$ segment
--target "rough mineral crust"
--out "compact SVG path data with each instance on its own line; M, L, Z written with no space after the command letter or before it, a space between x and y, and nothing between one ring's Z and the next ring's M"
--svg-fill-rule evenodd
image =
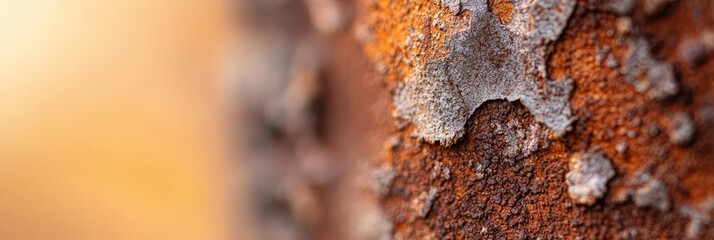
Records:
M712 219L711 213L714 208L714 198L709 198L702 202L701 202L695 206L690 206L686 205L679 207L679 212L686 217L690 218L690 221L685 231L685 236L689 239L699 239L704 231L706 230L706 226L709 225Z
M545 138L544 132L540 124L535 123L527 127L518 120L511 120L506 125L506 130L504 134L504 138L507 145L503 150L504 156L510 159L519 159L527 157L538 149L540 140Z
M416 198L412 199L412 203L411 208L415 211L415 215L421 218L425 218L427 216L431 209L433 202L438 195L438 189L433 187L432 186L428 192L423 192Z
M630 13L634 7L635 5L635 1L633 0L608 0L610 1L605 1L606 3L602 5L601 9L608 11L611 11L615 13L620 15L624 15Z
M570 159L569 166L570 170L566 175L566 183L568 186L568 191L570 198L578 204L591 205L595 204L598 199L602 198L607 191L607 183L616 174L609 160L600 152L594 153L577 153Z
M372 190L379 194L384 195L388 193L389 187L392 183L397 174L393 167L391 166L383 166L374 170L373 170L372 174L371 183Z
M654 179L649 179L645 184L635 190L633 194L633 199L636 206L641 207L654 207L660 210L664 211L669 210L670 206L669 196L668 196L666 187L658 180Z
M695 126L694 122L691 117L687 114L682 112L678 112L672 116L672 119L670 120L669 133L670 140L674 143L680 145L685 145L691 143L694 137L695 131Z
M670 64L657 60L651 56L650 52L649 45L644 38L639 38L629 43L629 49L626 55L624 69L626 80L634 87L637 92L644 93L647 98L653 100L661 100L674 95L679 91L672 67Z
M394 103L400 117L413 123L416 127L414 134L418 137L432 143L439 143L446 146L453 144L463 135L466 122L474 111L486 101L504 99L510 101L520 100L538 120L559 134L564 133L571 122L571 111L569 105L570 92L573 90L572 81L565 79L554 81L548 78L546 71L546 46L560 36L576 4L576 0L564 0L512 1L515 8L507 25L503 25L497 17L488 12L486 0L460 1L460 8L472 11L470 27L454 35L445 43L449 54L444 58L427 60L426 64L415 68L402 85L397 88L394 95Z
M452 12L457 13L461 11L461 2L467 2L467 0L431 0L437 4L442 4L440 5L449 8Z

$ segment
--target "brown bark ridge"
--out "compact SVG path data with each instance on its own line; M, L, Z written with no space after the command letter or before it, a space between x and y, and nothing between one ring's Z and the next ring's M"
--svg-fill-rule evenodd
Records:
M714 127L714 59L714 2L706 0L675 1L641 0L580 1L530 0L363 0L358 3L359 14L355 28L383 94L386 110L380 112L384 124L377 126L377 136L384 136L386 145L371 176L385 219L385 237L397 239L713 239L714 235L711 218L714 207Z

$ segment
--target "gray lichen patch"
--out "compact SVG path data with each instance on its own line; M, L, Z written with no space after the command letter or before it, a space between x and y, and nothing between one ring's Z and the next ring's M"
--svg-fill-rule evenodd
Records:
M488 12L485 0L460 1L461 8L473 11L470 27L454 35L445 43L449 53L445 58L428 60L424 66L416 66L413 72L396 90L394 96L394 103L400 117L413 123L416 127L414 134L418 137L432 143L438 142L446 146L453 144L463 135L466 122L474 111L486 101L502 99L510 101L520 100L538 120L557 133L564 133L571 122L571 112L569 106L569 99L573 81L566 79L555 81L548 79L546 71L546 45L559 37L573 10L576 2L572 0L564 1L544 0L534 1L514 1L514 10L512 20L504 26L497 17Z
M521 102L526 106L538 121L542 122L551 129L559 136L565 133L573 120L571 110L569 106L569 101L570 95L573 89L573 85L572 80L566 78L558 81L546 81L543 88L535 88L531 91L526 91L521 98Z
M534 43L539 44L554 41L560 36L568 21L577 2L573 0L547 0L525 1L513 1L520 5L521 5L522 13L520 16L529 16L533 19L530 24L528 34L530 38L527 39ZM521 21L522 25L526 21ZM515 31L519 33L523 31Z
M660 61L652 57L650 53L649 45L643 37L629 42L629 48L625 58L625 64L623 69L627 82L631 84L637 92L644 93L647 98L653 100L661 100L674 95L678 93L678 87L675 78L672 66L665 62Z
M712 210L714 210L714 198L709 198L693 207L687 205L679 207L680 214L691 219L687 226L685 230L685 236L689 239L696 239L700 238L707 225L710 224L712 218L711 215Z
M616 198L618 202L623 202L629 198L631 198L637 207L642 208L654 208L663 211L668 211L671 207L671 203L666 186L658 179L645 172L648 168L643 168L636 173L633 178L629 179L627 183L627 187L623 194L617 194Z
M454 14L459 13L461 10L461 2L464 1L464 2L468 0L432 0L435 2L440 2L442 6L449 8Z
M417 127L414 134L421 137L430 142L441 141L442 144L449 145L455 142L455 140L463 134L463 127L468 118L469 112L459 92L445 76L444 72L445 67L436 68L429 70L416 69L412 78L408 79L406 83L397 89L394 98L394 103L397 110L401 117L416 124ZM433 66L426 65L429 69Z
M435 161L431 171L432 177L433 178L435 179L440 178L444 180L450 180L451 176L451 170L446 165L439 161Z
M687 114L683 112L678 112L672 116L672 117L669 121L669 130L668 134L671 142L680 145L685 145L691 143L694 138L695 130L695 126L694 122L691 117Z
M431 210L433 203L435 199L438 195L438 188L431 187L428 192L421 192L417 198L412 199L411 207L415 211L415 215L421 218L425 218Z
M532 124L527 127L517 120L511 120L506 125L506 130L504 134L504 139L507 144L505 149L503 150L504 156L510 159L520 159L528 156L539 148L540 140L546 138L544 129L542 129L540 124Z
M592 153L577 153L571 158L569 164L570 170L566 175L566 183L568 186L568 191L569 195L574 202L578 204L591 205L595 204L597 200L603 197L607 191L607 183L616 174L609 160L600 152Z
M641 207L654 207L660 210L665 211L670 209L670 203L666 188L659 180L653 179L649 179L646 183L634 190L633 197L636 206Z
M390 165L386 165L379 168L373 170L371 175L371 187L373 191L381 195L384 195L388 193L391 185L395 178L397 174L394 168Z
M603 10L610 11L620 15L624 15L630 13L633 9L635 5L635 1L633 0L610 0L608 1L606 0L604 5L603 3L600 8Z

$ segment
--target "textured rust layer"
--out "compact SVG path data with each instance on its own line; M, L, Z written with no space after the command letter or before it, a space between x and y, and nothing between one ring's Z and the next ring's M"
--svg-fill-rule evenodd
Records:
M469 18L468 14L455 15L447 8L440 7L430 1L411 1L407 4L401 1L382 0L360 1L361 9L370 17L361 19L360 23L367 33L361 40L368 43L365 47L365 52L375 64L378 71L382 72L384 81L393 84L406 76L413 70L414 64L419 63L423 64L425 59L433 59L445 55L446 48L443 44L447 36L459 29L463 28Z
M510 1L506 0L489 0L488 2L488 6L489 6L488 10L492 13L497 17L498 17L501 22L501 23L505 24L509 23L511 19L511 15L513 12L513 5Z
M454 145L447 147L425 143L412 137L413 125L397 119L390 125L382 126L382 131L392 133L386 144L386 157L379 163L388 174L380 196L384 212L393 225L391 235L398 239L424 239L575 238L581 236L588 238L648 239L653 238L714 238L714 229L709 221L714 205L714 158L710 149L714 148L714 88L712 84L714 69L713 52L705 37L714 25L714 4L704 0L667 3L658 12L646 6L653 1L636 1L631 12L610 6L628 1L594 3L580 0L561 37L548 47L547 71L552 79L571 78L575 86L570 102L575 119L568 134L558 137L543 128L520 102L490 101L477 108L466 125L466 134ZM466 26L468 11L456 15L433 1L384 1L363 1L364 16L361 22L370 27L371 35L365 41L367 54L375 64L378 77L383 80L385 91L390 92L419 64L448 54L443 44L455 31ZM614 167L615 175L607 184L607 193L592 205L577 204L569 195L566 177L571 159L576 153L601 152ZM672 65L678 88L675 94L653 99L648 97L627 80L629 55L636 39L646 39L653 61ZM510 21L508 1L489 1L489 10L504 23ZM406 41L413 32L424 35L423 41ZM535 150L527 148L532 141L537 141Z

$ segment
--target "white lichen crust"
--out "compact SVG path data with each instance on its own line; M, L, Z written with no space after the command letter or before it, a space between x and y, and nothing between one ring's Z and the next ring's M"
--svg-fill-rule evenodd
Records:
M624 69L626 81L632 85L636 91L644 94L647 99L654 100L662 100L677 94L679 90L677 84L672 66L666 62L660 61L651 56L650 52L649 45L644 38L638 38L629 42L629 49L625 58L625 64Z
M634 190L633 197L636 206L641 207L654 207L662 211L669 210L670 206L669 196L665 187L659 180L653 179L649 179L645 184Z
M435 199L438 195L438 189L434 187L431 187L428 192L421 192L419 196L413 199L412 200L411 207L417 217L423 218L427 217L427 216L431 209Z
M393 101L400 117L413 123L416 127L414 134L420 138L432 143L439 143L446 146L453 144L463 135L466 122L474 111L486 101L495 100L521 101L537 119L558 134L564 133L571 122L571 111L569 105L569 97L573 87L571 82L568 78L555 81L548 79L546 71L546 45L557 39L566 25L575 5L575 0L558 1L552 0L524 1L515 0L512 21L506 25L501 24L497 17L488 12L486 0L461 1L460 8L472 11L471 27L454 35L445 43L449 53L445 58L428 60L424 66L416 66L413 72L395 92Z
M687 114L683 112L679 112L674 114L670 120L669 133L670 140L674 143L680 145L685 145L691 143L694 137L695 131L695 124L691 117Z
M616 174L609 160L600 152L592 153L577 153L570 159L569 166L570 170L566 175L566 183L568 186L568 191L569 195L576 204L590 205L596 204L597 200L603 197L607 191L607 183Z

